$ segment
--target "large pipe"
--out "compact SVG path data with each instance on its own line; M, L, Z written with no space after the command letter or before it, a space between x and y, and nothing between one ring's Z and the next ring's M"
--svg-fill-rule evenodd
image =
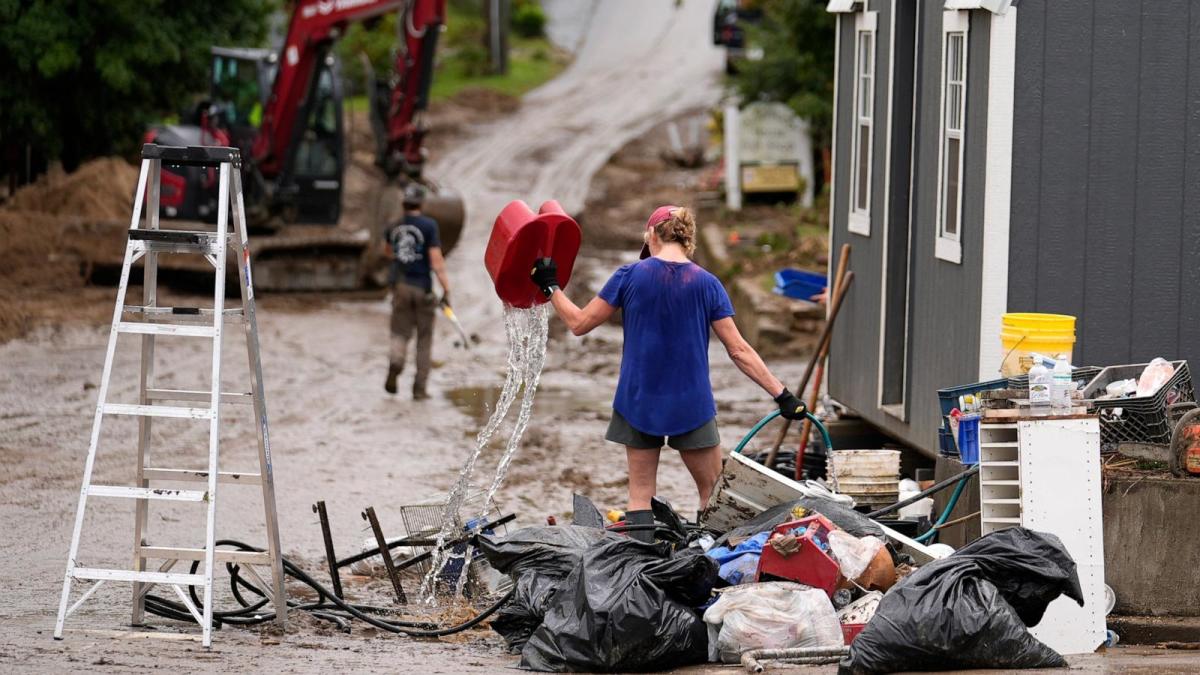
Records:
M801 648L779 649L756 649L743 652L741 656L741 663L748 672L755 673L761 673L765 670L760 660L767 660L780 661L795 664L816 665L837 663L850 652L848 647L838 647L834 648Z

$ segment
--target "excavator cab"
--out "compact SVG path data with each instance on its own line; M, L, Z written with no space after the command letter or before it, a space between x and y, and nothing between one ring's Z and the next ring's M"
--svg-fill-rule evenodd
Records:
M285 170L273 187L277 212L273 214L287 223L335 225L339 220L343 178L346 162L342 106L343 94L338 62L331 53L320 59L301 109L293 143L289 147ZM210 96L217 111L219 123L228 131L231 144L242 149L244 157L249 157L259 130L277 68L278 55L272 50L214 47Z
M343 177L346 161L342 107L343 94L338 61L330 54L320 60L301 110L283 173L271 184L249 174L244 182L246 191L270 191L273 195L271 212L254 211L253 207L268 202L249 195L250 220L255 229L276 229L283 224L337 225L340 214ZM268 49L213 47L209 96L192 113L191 123L156 127L147 134L147 141L167 145L229 145L240 148L243 157L251 157L277 68L278 54ZM216 206L215 174L203 168L164 167L163 215L172 218L214 221Z

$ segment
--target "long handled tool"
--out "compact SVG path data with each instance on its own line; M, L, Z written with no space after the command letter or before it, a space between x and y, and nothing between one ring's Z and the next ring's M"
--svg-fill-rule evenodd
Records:
M816 350L814 352L803 377L797 389L798 393L806 390L821 351L826 348L831 338L833 325L842 306L844 298L853 281L854 275L852 271L847 270L839 287L830 304L830 311ZM778 435L773 446L766 457L765 465L769 468L773 466L780 446L790 428L790 420L787 420Z
M463 347L469 350L471 341L454 312L449 303L443 301L441 304L442 312L456 329L462 340Z
M810 393L806 403L809 410L815 409L822 384L829 350L829 343L826 343L824 349L820 351ZM804 454L812 428L811 421L806 418L803 423L800 439L796 454L794 473L794 478L798 480L802 479ZM843 244L840 252L838 265L830 295L835 295L843 283L851 248L850 244Z

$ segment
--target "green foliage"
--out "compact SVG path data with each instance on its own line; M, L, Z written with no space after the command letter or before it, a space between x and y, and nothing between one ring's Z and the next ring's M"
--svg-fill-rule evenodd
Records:
M744 59L738 62L738 72L733 79L734 85L745 101L768 100L784 102L810 123L814 142L820 149L827 147L830 141L833 97L835 24L833 16L825 11L826 0L762 0L763 18L761 25L748 27L746 44L762 47L763 59L754 61Z
M513 30L517 35L528 38L543 37L545 33L545 29L547 18L538 0L516 0L513 5L511 17L511 25Z
M397 14L389 14L381 17L370 25L358 23L349 26L343 38L336 43L334 48L341 62L342 74L346 84L346 91L352 94L365 94L366 71L362 61L362 55L366 55L376 76L386 79L393 69L397 42Z
M212 45L260 45L266 34L268 14L275 8L276 0L222 0L218 2L171 2L167 0L0 0L0 139L1 144L31 145L53 157L60 157L69 169L89 157L133 150L139 145L146 126L162 115L178 111L194 92L205 92Z

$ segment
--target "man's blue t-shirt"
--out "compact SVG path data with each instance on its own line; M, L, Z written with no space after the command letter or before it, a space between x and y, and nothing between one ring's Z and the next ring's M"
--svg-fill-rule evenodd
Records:
M652 257L619 268L599 293L600 298L623 311L624 339L621 370L613 407L637 430L650 435L676 436L697 429L715 417L716 413L709 372L708 349L711 323L734 314L727 292L717 278L696 264L671 262Z
M389 228L387 232L387 239L392 251L393 259L389 276L389 283L400 281L427 291L432 291L431 269L429 248L440 247L440 241L437 223L431 218L422 215L406 214L401 221Z

